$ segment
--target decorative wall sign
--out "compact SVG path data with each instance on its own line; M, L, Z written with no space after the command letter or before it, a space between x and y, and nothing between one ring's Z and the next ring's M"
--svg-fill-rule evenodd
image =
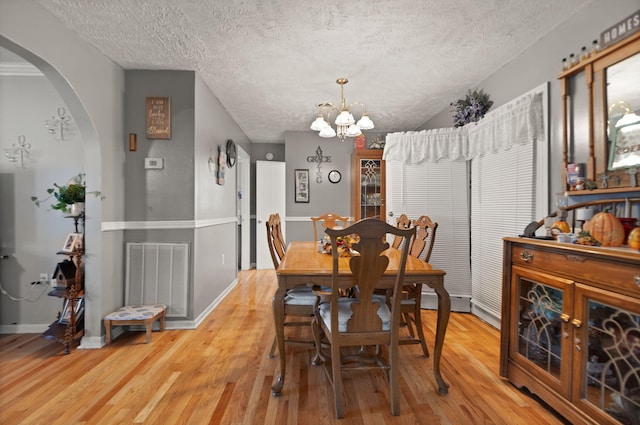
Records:
M316 150L316 156L307 156L307 162L311 163L313 162L317 163L316 182L318 183L322 183L322 178L321 167L322 163L331 162L331 156L324 156L320 146Z
M600 35L600 42L599 44L601 50L619 41L632 35L640 30L640 9L619 22L603 31Z
M227 160L224 146L220 145L218 147L218 168L216 174L216 180L218 185L224 185L224 181L226 164Z
M295 169L294 174L294 182L295 194L294 199L296 203L309 203L309 169Z
M171 124L170 101L170 97L146 97L146 135L147 139L171 139Z

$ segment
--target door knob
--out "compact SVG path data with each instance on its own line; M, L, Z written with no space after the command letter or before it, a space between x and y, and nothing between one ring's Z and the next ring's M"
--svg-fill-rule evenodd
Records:
M389 217L393 217L393 215L394 215L392 211L391 210L388 214Z

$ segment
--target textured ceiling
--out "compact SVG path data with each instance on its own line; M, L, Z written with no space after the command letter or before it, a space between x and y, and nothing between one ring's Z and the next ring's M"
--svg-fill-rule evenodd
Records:
M365 103L378 132L414 130L515 57L592 0L351 0L347 1L257 0L35 0L72 30L125 69L196 70L252 142L283 142L286 130L305 131L315 117L317 104L324 101L338 102L341 90L334 80L346 76L350 81L345 87L346 102L360 101Z

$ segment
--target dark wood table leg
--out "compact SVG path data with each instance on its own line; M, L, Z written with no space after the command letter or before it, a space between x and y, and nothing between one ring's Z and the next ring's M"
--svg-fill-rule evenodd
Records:
M279 396L282 390L284 383L286 366L286 362L284 334L284 299L286 292L284 288L279 286L273 298L272 302L277 346L280 364L280 370L276 381L272 386L272 396Z
M451 309L450 297L444 286L444 282L441 276L436 282L427 282L428 286L435 290L438 297L438 309L436 333L436 337L434 351L434 374L441 394L447 394L449 386L443 379L440 372L440 362L445 335L450 315L450 307Z

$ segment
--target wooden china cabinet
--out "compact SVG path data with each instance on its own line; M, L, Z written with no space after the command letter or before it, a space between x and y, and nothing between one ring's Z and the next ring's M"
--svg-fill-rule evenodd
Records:
M574 424L638 424L640 417L640 254L627 247L615 248L593 247L543 240L506 237L504 241L504 255L500 374L518 387L524 387L538 396Z
M383 150L379 149L355 149L352 158L352 182L353 215L356 221L366 218L375 217L385 220L385 162L382 158Z

